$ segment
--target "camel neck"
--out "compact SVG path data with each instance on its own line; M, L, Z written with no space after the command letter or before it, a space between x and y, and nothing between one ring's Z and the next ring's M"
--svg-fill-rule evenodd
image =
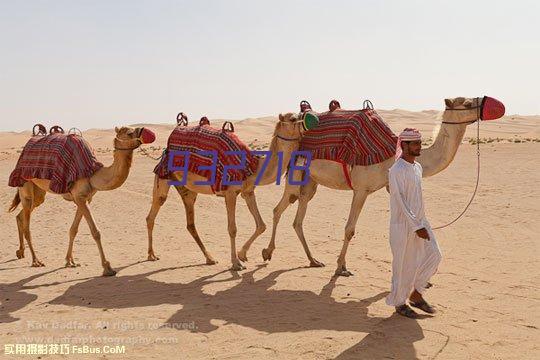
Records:
M90 179L91 184L95 189L103 191L104 190L112 190L121 186L127 178L131 166L133 154L133 150L114 150L113 155L113 162L109 167L104 167L96 172Z
M422 165L424 177L432 176L446 169L453 160L458 149L463 139L467 124L450 124L442 123L438 134L433 144L428 148L422 151L421 155L416 159Z
M278 169L280 178L286 170L290 160L292 152L298 149L300 140L284 140L274 136L270 145L269 151L271 152L271 157L266 169L262 168L263 161L260 161L258 167L257 174L264 169L264 173L258 185L267 185L273 183L275 183L278 176ZM279 164L280 158L279 153L281 153L282 159L281 167L279 170Z

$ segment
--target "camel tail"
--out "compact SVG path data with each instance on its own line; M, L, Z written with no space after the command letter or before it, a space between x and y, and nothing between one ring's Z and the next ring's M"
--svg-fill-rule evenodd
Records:
M8 210L8 212L12 212L13 211L17 208L21 201L20 198L18 189L17 191L10 207Z

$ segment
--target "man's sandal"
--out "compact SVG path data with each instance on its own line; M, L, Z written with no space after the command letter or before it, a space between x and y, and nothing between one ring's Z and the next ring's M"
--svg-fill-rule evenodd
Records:
M404 305L398 306L396 308L396 313L409 318L416 319L418 316L418 314L406 304L402 304Z
M430 314L434 314L436 311L435 309L424 300L422 300L420 301L415 303L415 302L410 301L410 305L419 309L425 312Z

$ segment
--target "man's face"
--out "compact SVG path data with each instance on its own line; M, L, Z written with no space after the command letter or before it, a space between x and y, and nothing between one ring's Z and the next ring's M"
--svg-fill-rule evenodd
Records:
M420 156L422 146L422 142L421 140L417 140L417 141L404 142L405 146L403 146L404 151L407 155L416 157Z

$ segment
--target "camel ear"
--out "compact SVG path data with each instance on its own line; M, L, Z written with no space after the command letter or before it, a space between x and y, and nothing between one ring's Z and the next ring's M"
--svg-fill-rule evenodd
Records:
M445 103L446 107L450 109L453 108L453 100L451 99L445 99Z
M283 114L280 113L279 116L279 121L283 122L284 121L284 117Z
M118 135L120 129L116 126L115 127L115 131Z

